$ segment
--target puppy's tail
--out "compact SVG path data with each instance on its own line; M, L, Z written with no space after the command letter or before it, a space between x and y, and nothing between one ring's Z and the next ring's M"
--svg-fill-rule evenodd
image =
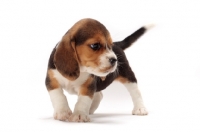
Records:
M155 26L152 24L150 25L144 26L140 28L136 31L127 37L123 40L122 41L114 42L114 44L118 46L124 50L129 47L136 41L137 41L137 39L141 37L145 32Z

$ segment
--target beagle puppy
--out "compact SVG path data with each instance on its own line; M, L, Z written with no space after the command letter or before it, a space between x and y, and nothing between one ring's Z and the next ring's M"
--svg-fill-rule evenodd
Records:
M141 94L137 86L137 81L135 76L130 66L123 50L127 48L135 41L147 31L148 27L142 27L122 41L113 43L110 34L104 25L96 20L87 18L79 21L72 26L62 38L60 42L56 46L51 53L48 65L47 74L45 83L54 109L54 119L63 121L67 120L71 122L86 122L90 121L89 114L93 114L102 99L102 94L101 90L105 89L109 85L115 80L121 82L126 87L132 98L134 108L132 112L133 115L147 115L148 113L145 107L142 99ZM69 106L66 97L63 92L63 89L72 94L78 95L78 99L74 109L73 114Z

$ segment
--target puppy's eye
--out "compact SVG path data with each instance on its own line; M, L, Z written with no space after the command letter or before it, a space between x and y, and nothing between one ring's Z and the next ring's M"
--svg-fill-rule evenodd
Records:
M90 47L94 50L99 50L101 47L100 43L94 43L96 44L91 44Z

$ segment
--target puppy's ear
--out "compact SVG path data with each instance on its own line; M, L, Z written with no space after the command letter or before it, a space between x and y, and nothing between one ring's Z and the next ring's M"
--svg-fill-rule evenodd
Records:
M67 32L60 43L57 48L54 57L54 63L57 69L63 76L72 81L78 78L80 74L79 66L78 63L75 48L75 44L74 40L71 39L69 34Z

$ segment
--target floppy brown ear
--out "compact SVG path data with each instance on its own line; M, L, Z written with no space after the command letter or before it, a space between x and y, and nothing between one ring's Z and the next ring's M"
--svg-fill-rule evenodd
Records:
M65 77L70 80L74 80L78 78L80 74L79 66L77 61L75 49L72 47L75 47L75 43L74 41L70 39L69 35L66 34L63 38L59 45L58 46L55 53L54 58L54 63L58 71Z

